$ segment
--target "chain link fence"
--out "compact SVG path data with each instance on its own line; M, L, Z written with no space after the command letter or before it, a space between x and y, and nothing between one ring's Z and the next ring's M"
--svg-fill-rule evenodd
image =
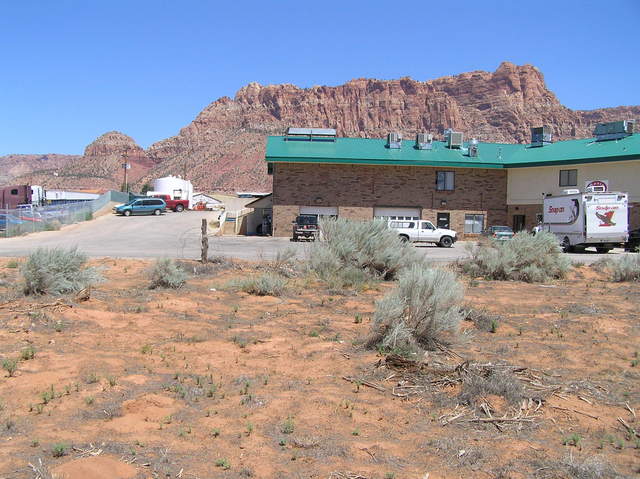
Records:
M110 191L93 200L80 202L42 206L27 206L15 209L0 209L0 237L12 237L42 231L55 231L66 225L91 220L96 212L106 206L109 202L114 201L123 203L128 201L129 197L127 193Z

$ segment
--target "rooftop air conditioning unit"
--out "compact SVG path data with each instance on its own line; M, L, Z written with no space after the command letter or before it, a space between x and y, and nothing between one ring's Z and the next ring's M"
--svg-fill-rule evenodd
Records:
M625 120L621 121L610 122L597 124L594 131L594 135L597 141L615 140L624 138L633 134L634 120Z
M451 129L447 129L444 133L445 137L445 141L448 148L453 149L460 149L463 144L463 132L456 132Z
M432 148L433 135L425 133L420 133L416 135L416 141L415 148L421 150L431 150Z
M402 138L401 134L397 132L392 132L387 135L387 147L391 149L399 149L401 148L401 144Z
M531 128L531 147L541 147L552 143L552 131L550 126L543 126L541 127L535 127Z
M477 139L473 138L469 143L468 150L469 157L474 157L474 158L478 156L478 143Z

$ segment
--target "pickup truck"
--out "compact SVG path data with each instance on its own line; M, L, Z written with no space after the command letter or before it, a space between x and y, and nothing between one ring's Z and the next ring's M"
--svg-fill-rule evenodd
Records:
M419 220L391 220L389 223L389 228L396 230L402 241L416 243L416 242L433 243L441 247L451 247L457 240L457 233L453 230L437 228L429 221Z
M292 241L298 241L302 238L313 241L317 238L319 232L318 217L317 215L310 215L298 215L296 219L293 223L293 228Z
M189 202L188 200L176 199L172 199L170 195L162 194L155 194L151 197L163 199L165 201L167 209L177 212L181 212L188 208Z

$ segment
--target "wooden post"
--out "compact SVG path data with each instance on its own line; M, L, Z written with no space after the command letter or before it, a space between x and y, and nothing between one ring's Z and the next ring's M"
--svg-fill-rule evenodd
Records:
M208 260L208 248L207 225L207 220L202 218L201 235L201 261L204 265Z

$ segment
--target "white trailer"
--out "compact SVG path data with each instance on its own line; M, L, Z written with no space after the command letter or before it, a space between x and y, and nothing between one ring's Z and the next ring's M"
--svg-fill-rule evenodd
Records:
M623 247L628 238L628 194L619 192L609 192L566 190L564 195L544 197L542 229L555 234L564 251L568 252L594 246L599 253L606 253L615 247Z

